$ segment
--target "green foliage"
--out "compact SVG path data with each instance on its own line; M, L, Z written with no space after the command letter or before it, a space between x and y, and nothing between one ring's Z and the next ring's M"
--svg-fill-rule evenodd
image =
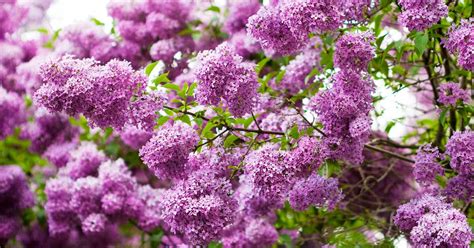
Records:
M15 134L7 137L3 140L0 140L0 165L17 165L21 167L25 173L30 173L34 166L43 166L47 164L47 161L37 154L30 152L29 149L31 142L28 140L23 140L19 138L19 130L16 130Z

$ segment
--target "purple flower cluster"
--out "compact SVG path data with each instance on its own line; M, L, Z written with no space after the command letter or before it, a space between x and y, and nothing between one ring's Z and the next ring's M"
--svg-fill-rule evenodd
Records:
M318 119L324 126L324 131L327 136L323 138L323 142L327 148L328 156L334 159L344 159L349 162L359 164L362 160L362 151L364 143L367 141L370 130L371 121L369 117L369 112L372 108L371 103L372 101L371 94L373 90L373 83L366 73L359 74L350 70L342 70L332 77L334 82L332 88L321 92L311 99L311 107L318 115Z
M152 189L147 186L139 186L122 159L111 161L89 144L84 144L71 154L72 159L65 168L60 169L59 177L51 179L47 182L45 192L47 197L46 210L50 235L54 237L62 236L67 238L79 228L85 236L93 240L104 240L121 219L128 218L133 219L139 227L147 231L154 229L160 224L159 209L155 206L161 191Z
M160 60L168 64L172 64L175 54L179 52L188 53L194 50L194 43L191 37L187 36L178 37L156 41L150 48L150 55L152 59L157 61Z
M107 62L119 54L115 54L118 50L116 49L117 45L112 38L101 29L101 27L89 22L84 22L68 26L61 31L57 41L55 44L55 53L60 56L67 54L73 55L77 58L92 58L102 62Z
M414 170L413 172L415 176L417 182L424 185L428 185L434 182L436 175L444 175L444 169L438 162L442 157L440 153L437 148L432 147L429 145L424 145L419 148L417 154L415 158Z
M78 139L79 133L79 129L70 124L68 116L60 113L50 113L44 108L36 109L35 116L35 121L27 124L22 130L22 138L31 140L30 151L42 154L51 146L56 144L75 143Z
M305 78L311 73L314 68L321 69L319 66L320 55L319 50L315 49L307 49L300 54L295 57L284 69L285 73L283 77L280 82L272 81L271 84L272 88L279 90L285 90L291 94L295 94L302 90L306 89L312 82L313 78Z
M455 132L446 145L446 153L450 158L450 164L453 169L457 172L462 175L470 176L474 175L474 131L465 131L463 132Z
M294 176L292 168L290 168L286 162L287 153L283 151L279 151L269 145L267 145L255 151L246 158L244 172L251 187L252 187L251 194L257 200L275 208L281 207L284 201L288 191L288 188L292 181Z
M0 6L0 39L4 39L7 34L10 34L16 31L20 26L24 20L28 13L28 9L23 6L18 5L15 0L11 1L2 2Z
M130 121L133 125L142 130L150 132L153 131L154 127L156 124L156 120L158 116L157 112L162 109L167 101L166 95L156 91L152 91L143 94L130 103Z
M8 239L13 238L21 228L21 217L22 211L33 206L35 201L33 193L30 191L26 177L21 168L13 165L4 165L0 167L0 245L3 246Z
M255 219L250 221L248 225L245 230L245 239L251 244L255 246L269 246L275 243L278 239L278 233L275 228L271 224L266 221L262 219Z
M262 7L256 14L249 18L247 29L248 34L258 41L267 54L272 55L288 55L296 53L300 51L308 45L310 33L321 33L335 30L339 28L344 20L343 16L344 8L337 0L298 0L294 1L280 1L276 4L268 6Z
M346 0L348 1L344 1L344 8L343 15L345 20L352 21L361 22L365 21L370 12L376 4L379 1L365 0Z
M343 196L341 191L338 187L338 183L337 179L331 178L326 178L322 177L315 173L314 173L307 178L297 181L289 193L289 202L292 208L301 211L306 210L308 207L313 206L321 207L326 206L330 209L333 209L338 202L342 200Z
M471 241L474 236L466 220L466 216L459 211L448 204L443 202L443 200L437 197L428 195L424 195L405 204L400 206L395 217L395 224L403 231L410 234L410 240L415 247L438 247L442 246L451 247L468 247Z
M69 56L65 56L50 62L43 65L41 69L41 74L42 78L45 82L35 94L36 100L42 105L54 112L64 112L72 116L82 114L88 118L93 124L102 128L110 126L120 130L129 118L129 113L128 108L130 104L130 100L133 95L135 90L146 85L146 80L145 76L138 72L133 70L129 63L124 61L112 60L104 65L99 65L94 59L86 59L78 60Z
M233 34L231 38L230 38L228 42L234 47L236 53L244 58L249 58L253 55L261 51L260 45L248 35L246 31L240 31L240 32Z
M198 64L195 69L195 73L198 84L196 98L199 103L204 104L218 105L223 98L225 104L233 115L239 117L251 112L256 100L258 84L256 74L254 70L254 64L242 61L242 57L236 54L234 49L227 43L223 43L214 50L203 51L197 56Z
M141 148L143 146L150 140L153 135L153 132L146 131L139 128L134 125L126 124L119 134L122 141L125 144L131 148L137 150Z
M140 64L144 61L149 59L148 50L152 44L158 41L175 38L179 40L178 33L186 27L186 23L190 18L190 14L194 7L194 2L187 0L178 0L174 1L168 0L148 0L144 1L122 0L109 1L107 8L109 13L117 22L117 29L124 40L121 50L126 51L126 47L133 47L135 52L127 55ZM158 51L156 47L152 49L151 56L156 58L160 57L159 53L163 54L163 51ZM174 48L166 52L169 55ZM156 45L163 47L164 44Z
M430 27L448 14L448 8L445 3L441 0L398 0L398 2L401 6L403 10L399 17L399 22L404 26L411 30L422 31Z
M91 142L82 142L76 149L69 151L69 158L65 167L61 169L59 173L60 175L69 177L75 180L76 179L89 176L97 176L97 172L100 165L107 160L106 156L103 152L98 150L96 145Z
M349 33L339 38L335 45L334 64L342 70L366 71L368 64L375 55L375 50L370 43L375 39L371 33L363 33L355 34Z
M301 177L309 175L320 167L324 161L326 157L325 151L320 141L316 138L304 137L299 140L297 147L290 152L287 157L287 162L290 167L293 168L295 175Z
M192 152L199 141L199 136L191 126L178 122L171 126L165 126L158 130L154 135L140 150L140 156L145 164L152 170L157 177L163 180L170 179L180 179L185 178L188 171L186 164L188 162L189 154Z
M227 17L225 22L224 27L226 31L232 34L238 33L246 27L249 17L255 14L259 10L261 6L259 0L242 0L240 1L235 1L230 3L229 9L229 13Z
M223 247L227 248L238 247L269 247L275 243L278 239L278 233L274 226L267 220L263 218L250 219L248 218L244 218L235 225L227 231L228 234L222 238Z
M296 0L294 1L283 1L280 4L281 18L288 26L293 34L298 37L308 37L309 33L320 33L335 30L341 25L343 19L338 0Z
M304 46L305 39L296 36L291 32L290 28L282 19L279 15L280 11L279 9L272 7L266 6L260 8L260 10L254 15L249 18L247 26L247 32L252 38L258 41L267 54L272 55L286 55L293 54L301 50Z
M199 170L189 175L189 178L176 184L173 188L166 191L160 204L162 220L170 229L173 232L182 234L187 242L194 245L205 244L218 239L223 235L223 229L232 223L235 217L235 212L237 208L237 201L230 196L232 188L230 183L227 179L219 177L213 171L205 170Z
M239 147L227 149L223 147L223 140L215 140L212 147L203 147L200 153L194 153L190 154L187 166L192 170L205 169L214 171L218 176L223 176L229 175L230 171L230 166L237 166L241 162L243 155L244 157L245 150Z
M448 38L445 42L444 46L452 53L457 53L459 56L458 60L458 64L463 68L467 70L474 71L474 24L473 25L474 19L468 20L462 20L460 25L457 27L454 26L449 29Z
M2 87L9 91L13 91L20 94L30 90L32 86L29 82L24 82L24 69L20 69L22 65L33 59L37 58L39 47L39 42L32 40L22 40L18 38L11 37L5 40L0 40L0 49L3 53L0 53L0 87Z
M439 89L439 97L438 101L443 104L449 106L455 107L457 105L458 101L464 103L469 103L470 99L470 94L468 90L461 89L459 84L450 82L451 83L445 83L440 85Z
M451 206L440 199L440 198L427 194L420 197L412 199L410 202L402 205L398 208L396 215L394 218L394 223L403 231L408 233L417 225L420 218L424 215L428 213L437 213L450 208Z
M335 63L341 70L335 74L332 78L333 83L332 88L320 92L311 99L310 108L318 114L318 118L324 127L324 131L326 135L323 140L329 158L336 159L343 159L348 162L358 164L363 161L362 152L364 144L367 140L370 133L371 120L368 114L372 108L372 99L371 94L374 89L374 85L370 77L366 72L368 63L374 55L374 51L370 44L373 39L369 33L362 33L360 34L347 34L343 36L336 42Z
M9 135L13 134L14 128L18 126L26 121L25 105L23 100L17 93L13 92L9 92L5 89L0 86L0 139L2 139Z
M473 201L472 200L474 195L474 175L458 175L450 179L447 184L445 190L444 188L443 194L450 200L458 199L469 203Z

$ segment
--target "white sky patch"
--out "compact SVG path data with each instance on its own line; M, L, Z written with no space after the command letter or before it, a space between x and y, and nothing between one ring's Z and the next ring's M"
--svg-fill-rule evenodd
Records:
M95 18L99 20L105 24L105 28L110 29L112 26L112 18L108 16L106 6L109 0L83 0L79 1L67 0L55 0L47 12L47 16L49 19L51 27L55 30L63 28L69 25L74 24L79 22L90 21L91 18Z

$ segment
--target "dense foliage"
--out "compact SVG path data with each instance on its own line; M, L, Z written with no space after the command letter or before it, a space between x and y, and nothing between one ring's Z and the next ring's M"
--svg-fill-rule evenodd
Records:
M248 0L211 1L206 0L110 0L106 8L113 22L110 30L104 20L93 19L56 30L49 29L46 14L52 0L9 0L0 2L0 247L148 247L171 246L248 247L394 247L404 241L415 247L470 247L474 222L474 132L472 94L474 63L474 12L472 0L273 0L268 1ZM398 96L415 98L415 105L400 117L386 116L385 109L400 103Z

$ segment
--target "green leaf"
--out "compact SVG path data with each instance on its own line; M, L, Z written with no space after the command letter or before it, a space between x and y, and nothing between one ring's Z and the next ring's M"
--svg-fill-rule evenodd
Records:
M327 69L331 69L333 66L333 50L331 49L327 52L321 52L321 65L325 67Z
M157 121L157 125L160 126L161 126L167 122L170 118L171 117L165 116L160 116Z
M256 66L255 70L257 74L258 75L264 67L270 60L270 58L265 58L261 60L261 62L260 60Z
M210 11L218 13L220 13L220 8L214 5L211 6L204 11Z
M394 127L396 123L394 121L390 121L387 125L385 129L385 132L388 134L393 127Z
M176 91L180 91L180 87L179 86L172 83L167 83L163 85L162 86L162 87Z
M440 114L439 120L441 124L444 124L446 119L447 109L443 109L441 113Z
M276 83L280 83L282 80L286 72L285 70L281 70L277 75L275 79Z
M148 76L150 76L151 73L158 63L158 61L151 63L146 66L145 69L145 74Z
M105 24L99 20L95 18L91 18L91 21L94 22L95 25L100 26L104 26Z
M168 73L169 75L168 71L167 73L164 73L158 76L157 78L153 79L153 82L156 86L161 84L164 83L169 83L171 82L168 77Z
M224 246L220 243L219 243L212 241L214 242L209 243L207 247L210 248L221 248Z
M300 135L299 134L298 128L297 125L294 125L290 131L289 134L289 136L295 139L298 139Z
M187 95L188 96L193 96L196 88L197 88L197 83L195 82L191 84L188 90Z
M191 121L189 116L187 115L182 115L178 117L177 120L181 120L183 122L189 124L187 125L191 125Z
M233 135L229 135L225 140L224 143L224 147L227 148L232 146L235 141L239 139L237 136Z
M416 33L414 41L415 43L415 48L417 53L421 56L428 46L429 37L427 33L423 33L419 32L417 33Z
M318 69L319 68L313 68L311 72L305 77L305 84L309 84L313 82L308 82L311 80L317 75L320 73Z
M211 130L211 129L215 127L215 125L212 121L208 121L206 124L206 125L201 132L201 136L207 137L207 132L208 134Z
M48 34L49 33L48 29L44 28L45 27L41 27L37 29L37 31L44 34Z
M278 243L284 246L285 247L293 247L293 245L291 237L287 234L282 234L279 236Z

